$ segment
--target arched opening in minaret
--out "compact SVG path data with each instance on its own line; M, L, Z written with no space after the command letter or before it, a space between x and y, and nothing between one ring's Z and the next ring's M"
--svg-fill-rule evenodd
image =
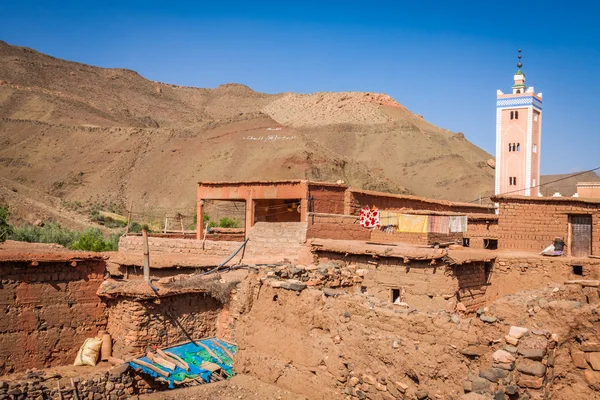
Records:
M517 143L517 146L516 151L519 152L520 150L520 143Z
M514 118L514 113L512 110L510 113L510 119L513 120Z
M515 119L518 119L518 111L515 111Z

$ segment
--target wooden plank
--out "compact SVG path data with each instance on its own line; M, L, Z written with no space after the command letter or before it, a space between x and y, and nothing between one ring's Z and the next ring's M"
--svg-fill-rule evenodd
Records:
M157 374L161 375L165 377L169 377L170 373L159 368L151 364L139 359L133 359L132 362L141 366L149 369L157 373Z
M231 351L224 346L219 343L218 340L211 340L211 344L212 343L221 349L229 358L233 360L234 355L233 354Z
M159 349L157 349L157 354L164 358L165 359L172 362L181 368L187 371L190 371L190 368L188 364L183 360L175 355L171 353L164 352L163 350Z
M200 366L200 368L213 372L213 373L217 371L221 370L221 367L217 364L211 362L203 361Z
M600 280L570 280L563 283L566 285L580 285L586 287L600 287Z
M163 358L156 354L148 351L147 355L148 359L149 359L154 363L159 365L170 370L175 370L176 366L176 364Z
M224 363L224 361L207 346L199 341L198 340L197 344L206 350L208 353L210 355L215 359L221 363Z

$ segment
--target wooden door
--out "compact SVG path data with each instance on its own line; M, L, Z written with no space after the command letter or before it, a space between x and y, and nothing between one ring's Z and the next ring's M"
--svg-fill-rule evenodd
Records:
M573 215L568 218L571 225L571 255L575 257L586 257L591 254L591 249L592 219L591 215Z

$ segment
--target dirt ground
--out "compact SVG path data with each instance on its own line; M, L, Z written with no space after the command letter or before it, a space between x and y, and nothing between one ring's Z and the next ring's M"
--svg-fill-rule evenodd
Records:
M250 376L242 375L237 375L227 381L224 381L213 384L169 391L140 396L140 399L157 400L186 399L203 399L226 400L251 399L280 400L305 400L307 397L289 392L276 386L264 383L257 379Z

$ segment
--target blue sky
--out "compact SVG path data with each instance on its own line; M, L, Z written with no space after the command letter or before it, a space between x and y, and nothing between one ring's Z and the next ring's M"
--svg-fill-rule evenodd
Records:
M222 83L239 82L262 92L366 91L387 93L411 110L438 126L462 133L471 141L493 154L494 150L496 89L509 92L516 67L516 49L522 48L527 83L544 93L542 174L566 173L600 167L600 36L597 32L600 4L590 1L553 2L533 0L525 2L451 1L319 1L286 2L180 1L163 2L103 1L99 2L2 0L0 4L0 39L16 45L27 46L60 58L106 67L121 67L135 70L148 79L189 86L215 87Z

